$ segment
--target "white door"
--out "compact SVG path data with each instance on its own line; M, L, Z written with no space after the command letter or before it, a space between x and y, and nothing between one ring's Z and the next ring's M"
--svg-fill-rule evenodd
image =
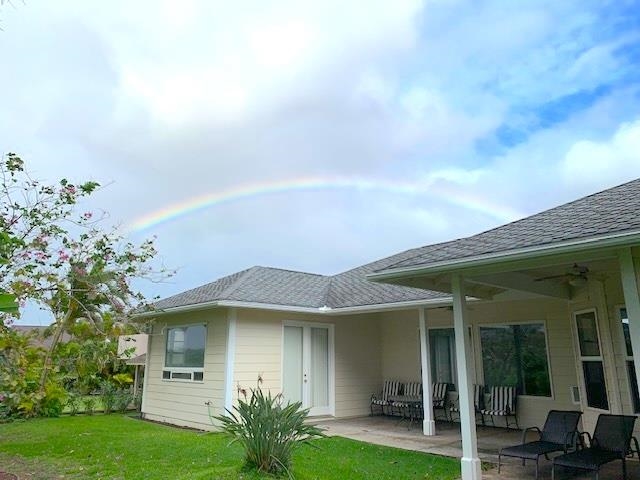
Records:
M333 387L332 382L333 348L332 330L330 326L324 326L300 324L286 324L284 328L283 341L283 395L286 402L301 402L304 409L309 407L311 416L332 414Z

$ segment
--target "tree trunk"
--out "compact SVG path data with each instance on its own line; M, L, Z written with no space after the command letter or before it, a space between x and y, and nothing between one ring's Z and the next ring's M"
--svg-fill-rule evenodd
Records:
M51 366L51 361L53 353L63 334L67 323L71 316L71 309L65 315L58 323L52 338L51 344L47 350L44 361L40 382L40 391L44 393L46 382Z

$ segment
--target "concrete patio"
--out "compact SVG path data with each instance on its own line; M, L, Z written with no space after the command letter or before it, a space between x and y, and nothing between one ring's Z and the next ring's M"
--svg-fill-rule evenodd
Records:
M317 423L326 430L328 436L338 436L380 445L458 458L462 457L462 450L459 423L437 422L437 435L429 437L421 433L422 422L415 423L409 428L407 421L401 421L397 418L381 416L374 416L340 420L326 419ZM501 428L477 426L478 453L486 468L483 473L483 478L492 480L497 479L514 480L524 478L534 479L534 462L529 462L524 468L518 460L506 458L499 475L497 471L497 453L501 447L521 443L521 431L509 430ZM601 470L600 479L621 479L621 462L614 462ZM627 461L628 471L628 478L640 478L640 465L636 457ZM540 479L551 479L551 462L541 458L540 463ZM593 478L588 474L571 476L568 472L560 475L559 478Z

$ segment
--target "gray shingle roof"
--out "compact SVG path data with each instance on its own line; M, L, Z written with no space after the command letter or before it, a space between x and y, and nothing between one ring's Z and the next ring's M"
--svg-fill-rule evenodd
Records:
M470 237L409 250L353 269L334 276L328 276L257 266L230 275L213 282L159 301L155 305L158 310L218 301L233 301L314 308L324 307L339 308L447 298L447 294L402 286L370 282L365 275L393 268L424 266L432 263L537 246L549 245L560 242L640 229L640 179L633 181Z
M153 305L158 309L166 309L219 301L232 301L312 308L328 307L335 308L392 303L415 300L425 300L448 297L444 294L406 287L374 283L366 280L365 275L407 257L416 255L413 249L405 252L362 266L334 276L327 276L267 267L256 266L222 278L213 282L158 301Z
M318 308L324 305L324 301L329 285L330 277L320 275L274 268L256 266L222 278L213 282L158 301L154 305L157 310L217 301L234 301Z
M619 186L585 197L479 234L453 241L418 249L413 257L401 260L377 271L393 268L423 267L436 263L510 251L528 247L540 247L573 240L578 240L640 230L640 178Z

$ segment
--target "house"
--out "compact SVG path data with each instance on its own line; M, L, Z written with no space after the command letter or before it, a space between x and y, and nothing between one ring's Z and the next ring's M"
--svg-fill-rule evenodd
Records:
M132 334L130 335L122 335L118 337L117 355L120 359L125 361L126 364L134 367L134 380L132 386L134 394L138 394L141 388L141 381L144 377L144 369L146 362L146 356L148 344L148 336L145 334Z
M431 413L431 381L452 383L459 402L463 450L462 471L464 480L481 478L472 401L473 384L518 386L518 419L521 426L541 425L550 409L582 409L584 430L592 430L599 413L640 413L637 379L640 362L640 180L636 180L476 235L407 251L332 277L260 267L255 267L158 302L150 338L142 411L146 418L201 428L211 428L205 403L210 401L214 414L232 406L238 387L251 387L261 373L264 386L310 408L312 415L342 418L368 414L370 394L380 390L384 378L422 381L424 386L424 434L437 434Z

